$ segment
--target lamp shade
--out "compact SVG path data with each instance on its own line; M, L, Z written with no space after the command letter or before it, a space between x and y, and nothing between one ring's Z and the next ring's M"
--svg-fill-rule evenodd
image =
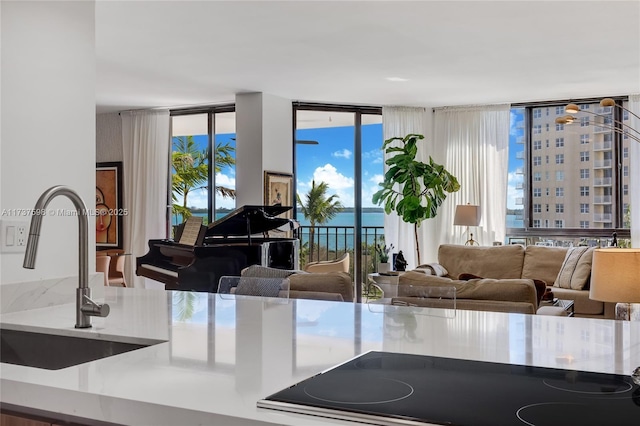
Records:
M593 255L589 298L607 302L634 303L640 303L640 249L606 248L608 249L595 249Z
M467 204L467 205L457 205L454 218L454 225L469 226L478 226L480 222L481 212L479 206Z

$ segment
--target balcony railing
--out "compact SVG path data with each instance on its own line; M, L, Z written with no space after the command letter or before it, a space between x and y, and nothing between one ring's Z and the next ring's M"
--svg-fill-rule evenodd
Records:
M610 195L606 195L604 196L594 196L594 204L611 204L612 200L612 196Z
M352 226L315 226L313 238L313 250L311 250L311 226L301 226L297 231L297 236L300 240L301 253L300 260L302 269L309 262L335 259L344 253L349 252L353 258L355 252L354 241L354 234L355 228ZM377 258L375 255L375 244L381 243L384 236L384 227L378 227L362 226L362 258L359 263L361 266L362 277L366 278L367 274L375 271L377 267ZM352 260L351 267L356 263Z
M601 142L596 142L594 145L594 151L600 151L611 150L612 148L612 142L610 141L603 141Z
M612 178L608 177L609 178L595 178L594 181L594 185L597 186L610 186L612 183Z
M608 213L609 214L594 214L594 221L597 222L612 222L612 214Z
M593 163L593 167L596 168L610 168L612 164L612 160L608 159L606 160L595 160Z

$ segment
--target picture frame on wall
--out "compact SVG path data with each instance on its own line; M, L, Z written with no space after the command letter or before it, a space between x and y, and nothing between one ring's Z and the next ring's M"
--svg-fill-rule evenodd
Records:
M269 206L276 205L289 206L294 207L295 203L293 195L293 175L286 173L268 171L264 171L264 205ZM288 218L293 218L293 210L290 210L283 215Z
M122 162L101 162L96 164L96 199L95 214L96 236L96 248L116 248L121 249L123 246L123 218L126 214L127 210L123 208L122 183Z

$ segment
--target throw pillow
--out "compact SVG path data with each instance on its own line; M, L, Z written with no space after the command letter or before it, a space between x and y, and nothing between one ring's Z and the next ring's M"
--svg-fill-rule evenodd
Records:
M235 289L235 294L244 295L270 297L278 297L281 290L285 290L286 284L288 285L287 279L276 278L241 277L237 286Z
M583 247L572 247L567 250L563 263L553 286L557 287L578 290L583 290L587 286L591 271L593 248Z
M443 277L448 275L448 271L441 265L437 263L431 263L427 264L423 264L419 265L416 269L424 269L430 271L431 275L437 276L439 277Z

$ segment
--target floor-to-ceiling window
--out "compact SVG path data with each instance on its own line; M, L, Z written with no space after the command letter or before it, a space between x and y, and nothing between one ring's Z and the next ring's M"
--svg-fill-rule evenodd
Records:
M621 131L628 118L625 99L616 99L617 106L602 106L599 100L589 99L571 102L579 109L569 114L565 108L568 102L550 102L518 106L512 109L509 176L509 194L507 218L507 233L520 243L520 237L526 237L529 243L545 245L610 245L615 231L619 245L624 245L629 236L630 221L628 158L630 139Z
M295 178L296 192L301 202L297 207L296 218L301 224L301 260L303 264L310 261L334 259L346 251L352 254L353 275L359 291L361 282L366 281L366 274L372 267L373 258L370 247L383 236L383 210L371 202L372 194L377 190L383 174L382 151L382 122L381 109L376 107L321 105L295 103L294 108L295 142ZM328 210L335 210L335 214L326 215L327 209L313 212L311 208L319 199L327 202Z
M172 202L173 206L171 224L176 225L182 222L190 215L203 217L204 223L209 223L220 218L236 207L235 200L235 114L233 105L179 110L172 111Z

